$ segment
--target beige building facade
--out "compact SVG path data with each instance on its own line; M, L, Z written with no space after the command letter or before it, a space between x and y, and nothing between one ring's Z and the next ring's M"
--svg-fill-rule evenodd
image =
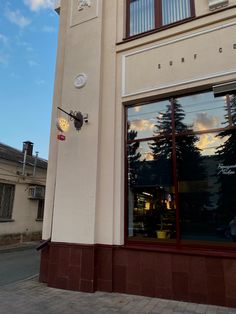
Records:
M0 245L5 245L31 241L37 241L41 240L43 219L44 201L47 167L47 161L35 156L32 156L33 143L29 142L24 142L24 150L28 145L28 152L18 150L5 144L0 143L0 228Z
M112 291L232 306L236 306L235 245L230 223L236 213L232 183L235 177L236 160L228 152L234 150L233 141L235 129L236 51L236 1L178 0L129 0L93 0L89 1L63 0L59 4L60 20L58 48L45 209L43 229L43 240L51 239L42 250L41 265L41 280L55 287L83 291ZM70 130L66 132L64 142L56 139L61 134L56 125L56 120L63 117L70 122ZM80 111L86 119L81 129L77 130L67 113L75 114ZM157 234L157 230L165 232L160 238Z

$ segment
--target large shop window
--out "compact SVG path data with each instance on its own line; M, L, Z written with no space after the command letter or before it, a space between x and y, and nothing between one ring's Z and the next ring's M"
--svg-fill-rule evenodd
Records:
M127 187L127 231L128 239L154 240L165 242L188 241L221 242L231 242L236 241L236 94L228 95L215 98L212 91L189 96L176 98L127 108L127 173L126 177Z
M13 201L14 199L15 186L10 184L0 183L0 221L9 220L12 218Z
M142 33L174 23L194 16L194 0L127 0L127 36L131 36L136 35Z

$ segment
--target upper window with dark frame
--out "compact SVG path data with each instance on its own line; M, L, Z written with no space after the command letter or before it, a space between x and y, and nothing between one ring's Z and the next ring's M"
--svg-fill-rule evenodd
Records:
M14 197L15 190L15 186L10 184L0 183L0 221L9 220L12 218L12 213Z
M187 19L194 16L194 0L127 0L127 37L132 36L146 32L154 29L158 29L165 26Z

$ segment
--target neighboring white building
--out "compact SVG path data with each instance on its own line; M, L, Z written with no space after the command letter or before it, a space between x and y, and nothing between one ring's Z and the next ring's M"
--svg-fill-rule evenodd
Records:
M7 145L0 143L0 245L10 244L27 241L37 241L41 239L43 215L44 209L44 199L46 178L47 166L47 161L37 156L32 156L33 148L33 143L29 142L24 142L22 152L16 149Z

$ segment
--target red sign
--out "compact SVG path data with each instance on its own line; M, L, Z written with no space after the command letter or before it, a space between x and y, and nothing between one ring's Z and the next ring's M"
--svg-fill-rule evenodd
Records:
M61 141L65 141L66 137L62 134L58 134L57 137L57 139Z

